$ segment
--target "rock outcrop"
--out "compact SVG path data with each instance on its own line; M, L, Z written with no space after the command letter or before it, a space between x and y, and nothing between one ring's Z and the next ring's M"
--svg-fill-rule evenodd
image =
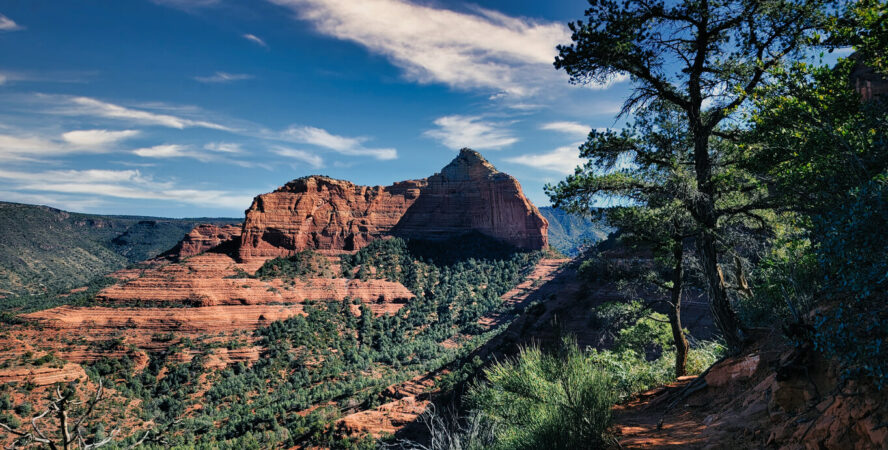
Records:
M163 256L177 261L189 257L196 255L221 246L223 244L227 244L236 247L239 242L241 231L241 226L229 225L220 226L209 224L201 224L192 229L177 245L162 255Z
M357 250L375 239L388 235L410 238L437 239L456 236L475 230L521 248L540 249L547 246L547 221L525 197L517 180L497 170L478 153L464 148L458 156L439 173L425 179L402 181L389 186L368 187L320 176L312 176L295 180L270 193L257 196L247 211L238 255L243 260L291 255L305 249L328 250Z
M204 307L226 305L262 305L300 304L308 301L342 301L345 297L363 300L376 314L393 313L416 296L400 283L378 279L314 278L282 280L278 279L264 280L246 277L246 272L255 272L255 267L237 264L230 256L218 253L205 253L191 257L186 261L149 268L136 274L126 270L114 276L124 281L104 289L98 293L97 298L100 302L121 306L135 304L154 307L171 306Z

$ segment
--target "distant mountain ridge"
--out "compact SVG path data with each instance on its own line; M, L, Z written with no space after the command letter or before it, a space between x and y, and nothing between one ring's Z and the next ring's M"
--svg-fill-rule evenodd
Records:
M50 207L6 202L0 203L0 296L9 296L57 291L81 286L96 278L120 269L130 264L153 257L173 247L192 229L199 223L240 224L240 219L208 218L171 219L154 217L97 215L68 212Z
M548 234L549 244L566 255L575 256L579 253L582 247L590 245L605 239L613 230L603 223L580 215L569 213L557 208L549 206L539 208L540 212L549 222Z

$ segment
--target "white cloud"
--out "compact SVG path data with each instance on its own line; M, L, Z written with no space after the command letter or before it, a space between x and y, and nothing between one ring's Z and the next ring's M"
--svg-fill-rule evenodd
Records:
M0 85L11 82L33 82L56 83L85 83L93 79L99 73L96 71L82 71L62 70L16 71L4 70L0 75Z
M205 145L204 148L208 150L217 152L234 154L238 154L243 153L243 149L242 149L240 144L236 143L224 142L212 142Z
M213 206L231 208L245 208L252 200L252 196L224 190L204 190L182 187L171 181L158 181L149 176L144 175L138 170L56 170L40 172L23 172L0 169L0 179L14 184L12 191L27 193L32 192L51 192L65 194L79 194L128 199L157 200L205 206Z
M37 136L18 136L6 134L0 134L0 161L35 161L45 156L62 153L66 151L66 146L57 142Z
M554 131L573 136L580 137L586 137L592 129L588 126L577 122L565 121L557 121L555 122L551 122L544 124L539 128L543 130Z
M11 19L4 15L0 13L0 32L16 31L24 28L19 25Z
M22 135L0 134L0 161L38 161L46 157L77 153L104 153L110 151L112 145L120 141L137 135L140 131L134 130L111 131L100 129L94 130L76 130L64 133L58 138L54 137L50 138L38 135Z
M197 76L193 78L199 82L206 83L227 83L237 81L245 80L254 78L253 76L248 74L235 74L224 72L217 72L210 76Z
M292 126L284 132L282 136L285 140L289 140L294 142L313 145L331 150L345 155L356 156L370 156L380 160L391 160L397 158L397 150L393 148L370 148L364 147L363 143L370 139L363 137L346 137L332 134L325 130L320 128L308 126Z
M575 167L582 165L584 162L579 156L578 146L581 144L579 143L569 146L560 147L550 152L541 154L529 154L506 158L506 161L517 164L528 166L537 169L547 170L564 174L573 174Z
M136 149L132 152L139 156L149 158L168 158L191 157L202 160L205 159L203 155L196 152L192 152L188 146L176 144L165 144L149 147Z
M77 147L103 147L140 134L138 130L130 130L112 131L101 129L94 129L92 130L80 130L70 131L62 134L62 139L67 142Z
M246 39L263 47L268 47L268 46L264 40L253 34L247 33L246 33L241 36Z
M452 115L438 118L433 122L439 128L426 131L424 135L438 140L444 145L452 149L468 147L478 150L485 149L498 149L512 145L519 140L511 134L510 130L503 128L504 124L482 120L481 116L472 116Z
M402 68L407 78L420 83L442 83L458 89L491 89L517 96L529 95L556 77L566 84L566 76L555 71L551 64L557 54L556 45L570 42L570 31L564 24L511 17L501 13L476 7L473 14L411 3L403 0L268 0L274 3L289 8L301 19L312 23L319 32L340 39L355 42L376 53L384 55L394 64Z
M55 112L68 115L87 115L128 121L148 125L155 125L179 129L191 127L198 127L229 131L234 131L227 127L213 122L189 119L168 114L161 114L143 110L130 108L87 97L71 97L66 99L70 107L57 109Z
M131 153L144 158L162 159L179 158L191 158L205 163L209 162L231 164L249 168L262 168L268 170L272 170L271 166L261 163L230 158L229 156L234 155L245 154L239 143L214 142L204 145L202 149L188 145L178 144L165 144L136 149Z
M190 158L198 160L202 162L219 162L232 163L240 165L244 165L242 161L231 160L220 154L240 154L242 151L239 144L233 143L208 143L201 149L192 148L192 146L179 144L165 144L136 149L131 152L137 155L146 158L158 158L162 159L171 158Z
M294 149L282 147L278 147L273 150L276 154L301 161L316 169L324 166L323 159L319 156L303 150Z

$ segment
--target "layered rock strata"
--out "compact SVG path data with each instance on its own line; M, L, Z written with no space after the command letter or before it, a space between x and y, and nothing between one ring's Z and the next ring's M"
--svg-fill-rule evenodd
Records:
M245 273L255 271L255 267L239 264L228 255L216 253L204 253L179 263L160 266L143 271L133 278L129 270L121 276L125 281L100 291L97 297L101 302L125 305L205 307L227 305L298 304L308 301L340 301L347 297L365 302L377 315L396 311L415 295L400 283L377 279L313 278L285 280L273 279L268 281L246 277Z
M425 179L402 181L389 186L368 187L320 176L313 176L294 180L273 192L257 196L247 211L238 255L243 260L291 255L304 249L327 250L356 250L385 235L427 239L440 239L459 235L475 230L527 250L547 247L547 221L525 197L517 180L497 170L478 153L464 148L458 156L439 173Z
M220 226L209 224L201 224L192 229L177 245L168 251L163 256L175 260L179 260L200 254L225 244L237 246L242 230L241 226L229 225Z

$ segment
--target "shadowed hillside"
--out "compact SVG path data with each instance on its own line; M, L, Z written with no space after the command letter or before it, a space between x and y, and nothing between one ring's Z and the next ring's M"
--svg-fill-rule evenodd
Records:
M577 214L572 214L558 208L550 207L539 207L540 212L549 222L548 236L550 245L566 255L575 256L579 254L582 247L589 246L605 239L612 230L603 223Z
M27 294L57 291L80 286L96 278L122 268L130 264L150 258L172 247L198 223L238 223L237 219L171 219L131 216L107 216L71 213L44 206L0 202L0 276L0 296Z

